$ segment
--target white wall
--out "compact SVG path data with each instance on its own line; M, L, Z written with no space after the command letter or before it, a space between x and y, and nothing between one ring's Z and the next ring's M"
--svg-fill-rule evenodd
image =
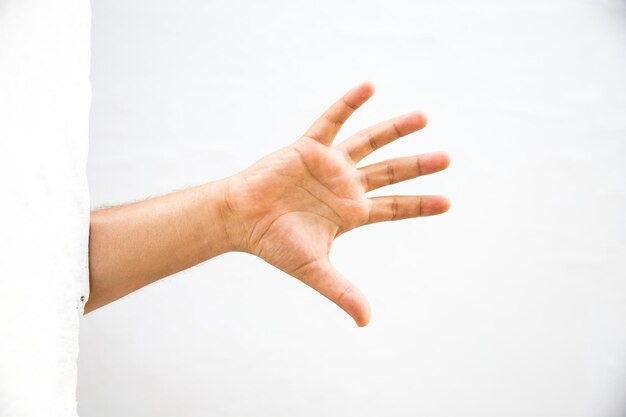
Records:
M84 301L88 295L89 194L85 169L87 161L90 99L90 3L83 0L0 0L0 417L76 417L77 362L79 346L78 330Z
M343 134L418 107L431 116L428 129L383 149L371 160L446 148L454 159L448 172L396 186L393 193L446 193L454 203L445 216L371 226L341 237L334 247L333 262L369 295L374 317L369 327L359 330L342 311L307 287L252 257L232 253L153 285L85 317L82 322L78 409L83 417L166 416L426 416L535 417L622 416L626 408L626 2L617 0L517 1L352 1L266 2L109 0L93 2L92 105L89 175L93 207L131 201L225 176L297 138L317 115L346 89L365 78L376 82L379 92L345 127Z

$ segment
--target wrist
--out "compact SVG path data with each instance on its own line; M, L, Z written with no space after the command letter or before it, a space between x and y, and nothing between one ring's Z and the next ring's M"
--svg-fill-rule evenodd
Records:
M210 213L209 220L215 225L219 225L220 235L220 239L222 242L222 252L247 252L245 233L247 223L243 217L242 211L237 205L237 200L233 195L235 187L233 184L237 181L233 175L210 183L204 186L207 187L209 196L209 203L215 203L215 213Z

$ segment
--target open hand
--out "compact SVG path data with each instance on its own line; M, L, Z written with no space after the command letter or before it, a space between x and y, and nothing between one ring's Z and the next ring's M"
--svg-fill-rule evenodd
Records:
M338 272L329 262L329 252L334 239L341 234L357 227L377 222L441 214L448 210L450 203L446 197L433 195L367 197L366 193L384 186L440 171L448 167L450 160L447 154L440 152L392 159L357 168L357 164L365 157L379 148L399 138L423 128L428 119L420 112L406 114L372 126L355 134L336 146L332 143L341 126L353 112L374 94L374 86L366 81L352 89L334 104L294 143L262 159L247 169L228 178L225 200L229 216L233 219L228 233L233 244L238 250L254 254L313 288L334 302L351 316L359 326L366 326L370 318L369 304L361 291Z

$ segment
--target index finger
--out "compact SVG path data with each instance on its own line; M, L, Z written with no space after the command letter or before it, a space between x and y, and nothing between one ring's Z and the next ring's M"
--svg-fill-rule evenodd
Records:
M375 88L371 82L366 81L349 90L344 96L337 101L321 116L314 122L303 136L309 137L327 146L331 145L336 135L342 126L352 113L369 99L373 95Z
M418 111L396 117L363 130L350 137L336 147L344 151L349 158L356 164L364 158L379 148L388 144L399 138L412 133L425 127L427 123L427 118L423 113Z

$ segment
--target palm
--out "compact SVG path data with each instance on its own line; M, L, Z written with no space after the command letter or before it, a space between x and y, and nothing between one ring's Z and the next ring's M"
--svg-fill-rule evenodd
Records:
M335 147L329 146L341 125L349 115L373 93L371 85L363 84L347 94L314 123L304 136L293 144L266 157L232 179L229 196L230 206L240 208L237 216L243 231L241 245L243 249L256 255L314 288L335 302L352 316L360 326L369 322L369 307L363 294L340 274L329 262L330 247L337 236L359 226L375 222L442 213L447 209L447 200L438 196L395 196L368 198L365 192L396 182L445 169L449 162L448 157L441 153L396 159L359 168L355 164L376 148L425 126L424 115L414 113L382 123L357 134Z
M264 215L250 239L252 251L272 264L292 275L317 262L326 260L333 240L339 234L353 228L367 218L368 202L354 167L337 151L319 144L312 139L304 138L292 146L280 151L280 156L274 155L251 169L247 182L256 181L255 188L261 192ZM254 171L262 174L256 179Z

